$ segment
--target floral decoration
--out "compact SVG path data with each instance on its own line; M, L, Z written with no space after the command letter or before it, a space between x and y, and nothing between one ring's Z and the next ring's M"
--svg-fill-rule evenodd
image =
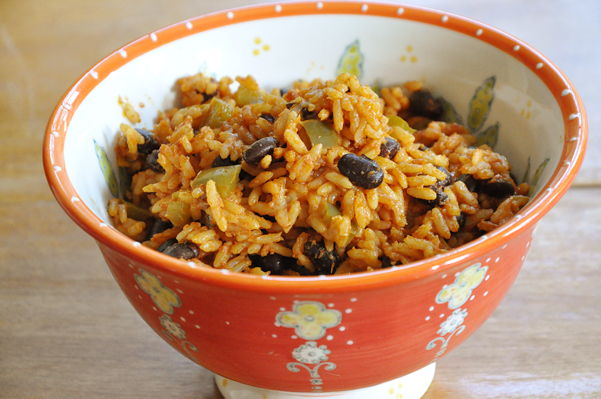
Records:
M357 39L346 47L343 52L340 58L336 71L336 75L343 73L348 73L354 75L358 78L361 78L363 71L363 65L364 57L362 53L361 53L359 40Z
M477 287L483 280L489 267L485 266L481 267L481 263L476 263L463 271L456 279L454 283L440 291L436 298L436 302L440 304L447 302L450 309L455 309L463 305L468 300L472 293L473 289Z
M323 361L327 361L329 356L326 356L332 352L326 348L328 347L324 345L317 346L317 343L314 341L309 341L305 344L293 350L292 354L295 359L302 363L313 364L317 364Z
M482 283L488 271L488 266L482 266L478 262L458 273L454 283L443 287L441 291L437 294L436 303L441 304L448 303L449 309L455 309L452 314L447 317L447 319L440 324L440 328L437 332L438 337L434 338L427 344L426 349L431 350L440 345L431 363L436 362L445 352L453 336L459 335L464 331L466 327L463 323L468 314L467 309L461 309L460 306L464 305L470 297L474 289ZM430 310L434 310L433 306Z
M152 274L141 269L139 269L140 275L136 274L134 277L139 287L145 292L150 295L153 301L160 310L168 314L173 314L175 308L181 306L181 302L177 294L168 288L164 286L158 278Z
M167 333L181 340L186 340L186 334L179 324L173 321L170 316L165 314L160 317L159 319L162 325L166 329Z
M326 309L324 305L318 302L308 301L294 303L292 312L288 311L280 312L276 317L277 322L282 326L291 328L295 328L296 334L301 338L308 340L317 340L325 335L327 328L336 327L341 321L342 314L338 311L333 309Z
M174 308L179 308L182 304L179 297L170 289L164 286L158 278L145 270L139 269L139 274L135 274L134 277L139 287L148 294L159 309L166 314L160 315L159 320L164 329L163 333L166 339L180 345L189 359L197 362L195 355L198 350L195 345L186 340L186 333L179 323L175 322L169 315L174 314Z
M292 351L292 357L297 361L287 363L288 370L296 373L304 369L309 372L312 389L316 392L322 389L323 381L319 373L320 368L329 371L336 369L336 364L328 361L331 352L326 345L319 345L315 340L322 338L328 329L339 325L342 319L342 313L334 309L327 309L322 303L314 301L303 301L294 303L292 311L281 311L276 316L276 325L281 327L294 328L296 335L291 338L301 338L308 341ZM328 340L334 339L332 336L328 336Z
M101 146L93 139L95 152L105 181L111 192L114 197L118 197L119 192L117 182L110 162L106 153L105 149Z
M457 309L440 325L441 329L436 333L443 336L449 333L453 333L458 327L462 325L464 320L468 313L466 309Z

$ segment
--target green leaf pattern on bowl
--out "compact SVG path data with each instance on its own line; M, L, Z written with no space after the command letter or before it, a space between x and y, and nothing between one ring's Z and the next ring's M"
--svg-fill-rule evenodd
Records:
M118 197L119 191L116 179L114 173L107 155L105 149L98 144L94 139L93 141L96 155L106 183L114 197Z
M345 72L353 75L357 77L357 78L361 78L363 71L363 65L364 57L360 50L359 40L357 39L346 47L341 57L340 57L336 73L338 75Z

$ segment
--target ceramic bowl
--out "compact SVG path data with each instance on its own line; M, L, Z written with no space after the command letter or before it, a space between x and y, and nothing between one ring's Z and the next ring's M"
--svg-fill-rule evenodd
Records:
M138 313L166 342L187 357L215 373L219 387L227 398L291 398L306 395L349 397L420 397L431 382L436 361L457 347L484 323L508 292L527 255L539 219L550 210L570 186L582 162L586 140L586 118L582 102L569 80L545 57L525 43L490 26L452 14L417 7L367 2L298 2L241 8L193 18L154 32L120 48L89 69L62 97L49 121L44 141L44 165L49 184L61 206L79 226L95 239L119 286ZM117 101L124 98L140 113L141 121L137 126L151 128L158 111L176 105L175 80L201 71L219 77L253 75L263 88L283 87L298 79L333 78L343 70L357 75L363 84L381 86L418 79L453 106L454 115L480 139L508 157L518 181L531 184L531 202L505 225L458 249L409 265L347 276L309 277L255 276L196 266L155 252L120 234L110 224L105 205L117 192L118 171L112 150L121 123L127 122Z

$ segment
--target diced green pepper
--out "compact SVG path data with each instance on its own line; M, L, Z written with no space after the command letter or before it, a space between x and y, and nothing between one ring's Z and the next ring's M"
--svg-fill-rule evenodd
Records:
M214 129L219 128L222 124L224 122L230 119L233 111L233 107L228 103L220 99L213 97L210 103L210 110L205 124Z
M336 216L338 216L342 214L339 209L335 206L329 203L326 203L325 207L324 216L324 220L326 223L330 223L331 219Z
M127 216L130 218L139 221L145 221L153 217L153 216L149 209L147 209L137 206L130 202L124 201L125 206L126 204Z
M260 90L252 90L242 84L234 95L234 99L239 106L242 106L259 102L262 100L262 94Z
M322 144L324 149L331 148L339 145L339 136L334 129L331 123L314 119L310 119L301 122L307 133L313 145Z
M196 177L191 183L191 187L197 187L208 182L209 180L213 180L215 182L216 188L222 198L227 198L235 189L239 181L239 177L242 167L241 165L233 165L229 166L219 167L205 170L198 173Z
M169 204L167 210L166 216L173 224L173 225L182 227L187 223L190 217L190 209L189 204L178 199L173 199Z
M400 117L393 115L389 116L388 115L389 122L388 120L388 125L391 126L396 126L400 127L408 132L413 134L416 130L410 127L409 125L405 120Z

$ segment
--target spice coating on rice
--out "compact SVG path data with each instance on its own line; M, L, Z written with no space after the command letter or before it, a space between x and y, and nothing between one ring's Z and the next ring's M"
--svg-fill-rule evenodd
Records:
M260 88L252 77L236 78L240 87L232 93L230 77L217 80L199 74L178 80L182 95L182 107L162 112L151 132L124 124L115 149L119 166L125 169L132 180L122 199L112 199L107 207L115 228L146 246L175 257L211 267L246 273L289 275L346 274L405 264L440 254L472 240L504 223L527 203L528 184L515 185L508 160L485 145L475 147L476 139L462 126L441 121L442 104L417 82L408 82L402 87L383 88L379 97L369 86L361 85L356 77L345 73L330 81L298 82L283 96L276 88L270 94Z

